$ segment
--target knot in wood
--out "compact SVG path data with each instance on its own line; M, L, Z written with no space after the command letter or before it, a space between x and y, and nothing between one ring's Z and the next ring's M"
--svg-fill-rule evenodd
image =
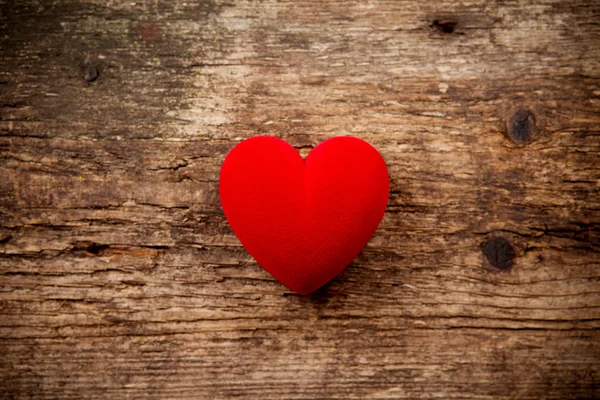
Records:
M450 34L454 32L457 25L458 25L458 21L452 19L444 18L442 19L438 19L434 20L431 26L441 32L445 33Z
M529 141L533 138L535 127L535 117L532 112L526 109L518 109L507 119L507 129L509 137L516 143L524 143Z
M84 79L88 82L92 82L96 80L99 76L99 72L97 68L94 66L87 65L84 71Z
M494 237L482 244L482 250L488 261L493 267L503 270L509 269L513 264L513 260L516 255L515 250L508 240L502 237Z

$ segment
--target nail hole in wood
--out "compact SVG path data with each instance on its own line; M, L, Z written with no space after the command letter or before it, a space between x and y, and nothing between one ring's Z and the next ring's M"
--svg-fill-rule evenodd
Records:
M507 120L507 129L509 137L516 143L525 143L531 140L534 134L536 120L534 114L530 111L526 109L517 109Z
M482 244L482 250L490 265L501 270L506 270L511 268L513 264L513 261L516 255L514 248L508 240L502 237L495 237L490 239Z

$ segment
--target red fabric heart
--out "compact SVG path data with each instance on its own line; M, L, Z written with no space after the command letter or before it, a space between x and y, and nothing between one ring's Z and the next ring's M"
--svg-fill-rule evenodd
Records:
M274 137L258 136L244 141L232 149L223 163L220 176L220 198L225 215L237 237L259 264L287 287L301 294L308 294L328 282L344 269L361 251L375 231L384 214L389 194L389 179L385 162L376 149L363 140L353 137L336 137L322 142L303 160L297 151L283 140Z

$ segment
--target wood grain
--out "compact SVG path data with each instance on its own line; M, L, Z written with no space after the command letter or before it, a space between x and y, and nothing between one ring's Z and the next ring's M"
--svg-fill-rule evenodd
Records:
M0 2L0 371L0 397L8 399L135 398L372 398L590 399L600 397L600 3L593 0L569 1L257 1L5 0ZM224 156L239 140L262 133L287 139L304 155L325 138L353 134L370 142L384 155L391 176L391 195L384 220L363 253L336 279L309 297L298 296L275 281L244 250L223 217L218 198L218 172Z

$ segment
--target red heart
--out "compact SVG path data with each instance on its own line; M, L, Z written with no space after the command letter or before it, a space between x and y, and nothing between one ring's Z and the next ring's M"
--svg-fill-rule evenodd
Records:
M255 260L284 285L301 294L308 294L328 282L344 269L361 251L375 231L384 214L389 194L389 180L385 162L376 149L363 140L353 137L336 137L325 141L314 148L304 161L296 150L284 141L275 137L259 136L245 140L232 149L223 163L220 176L220 199L226 217L238 238Z

